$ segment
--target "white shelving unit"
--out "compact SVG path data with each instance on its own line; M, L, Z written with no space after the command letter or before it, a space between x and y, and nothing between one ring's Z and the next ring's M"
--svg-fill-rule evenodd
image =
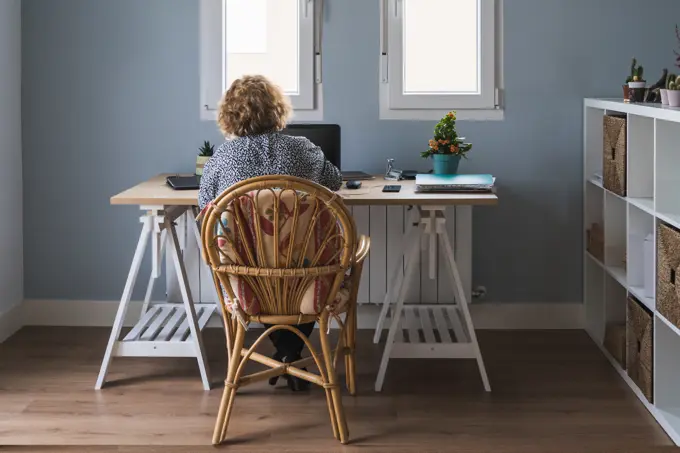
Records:
M629 104L620 100L598 99L586 99L584 104L584 233L595 222L604 227L604 263L585 250L587 245L584 240L584 297L587 331L629 386L676 444L680 446L680 330L656 311L655 288L649 293L645 292L644 281L645 265L643 240L651 234L654 239L654 258L652 267L656 268L656 230L661 222L680 230L680 109L653 104ZM606 326L611 323L623 323L626 316L626 299L630 293L654 314L653 403L649 402L628 375L625 369L603 347ZM603 166L603 117L608 114L625 114L627 118L627 197L622 197L604 188L601 178Z

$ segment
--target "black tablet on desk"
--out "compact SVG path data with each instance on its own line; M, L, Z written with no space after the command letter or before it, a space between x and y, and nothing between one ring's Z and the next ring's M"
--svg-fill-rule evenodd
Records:
M166 183L174 190L198 190L200 186L200 175L182 176L176 175L174 176L170 176L166 178Z

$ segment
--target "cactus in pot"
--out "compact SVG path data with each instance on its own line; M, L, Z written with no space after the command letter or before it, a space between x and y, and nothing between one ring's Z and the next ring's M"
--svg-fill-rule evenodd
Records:
M636 74L637 61L634 57L631 64L630 73L625 82L625 86L626 85L634 80L633 79Z
M637 60L633 57L631 67L631 73L627 80L627 85L628 91L624 86L624 97L627 93L627 102L644 102L646 91L646 82L644 79L644 70L643 66L637 64Z
M676 75L669 72L666 76L665 81L662 88L660 88L661 103L664 105L669 105L668 96L669 85L676 80Z
M669 104L672 107L680 107L680 77L674 75L670 75L668 79L667 92Z
M199 148L199 154L197 157L196 166L196 170L195 175L202 175L204 166L212 156L214 152L214 145L211 144L210 141L204 141L204 145Z
M624 102L643 102L645 93L646 83L644 79L644 68L638 65L637 59L633 58L631 62L630 72L623 87L624 95Z

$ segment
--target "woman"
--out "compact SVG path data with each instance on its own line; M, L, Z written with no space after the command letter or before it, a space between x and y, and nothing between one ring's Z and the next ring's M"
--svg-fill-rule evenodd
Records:
M339 169L326 160L322 150L304 137L296 137L280 134L291 114L291 105L281 89L262 76L245 76L234 82L224 95L219 107L218 124L225 137L232 139L221 145L204 167L199 193L199 204L201 209L229 187L243 180L265 175L288 175L304 178L336 191L342 186L342 177ZM300 359L304 343L298 336L282 329L269 335L277 350L273 359L289 363ZM293 390L301 390L309 386L309 382L287 375L289 387ZM314 322L297 326L306 337L313 332ZM269 381L272 385L276 383L275 378Z

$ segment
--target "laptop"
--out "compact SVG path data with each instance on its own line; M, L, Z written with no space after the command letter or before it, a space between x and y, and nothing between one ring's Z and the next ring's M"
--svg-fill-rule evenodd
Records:
M182 176L176 175L174 176L170 176L166 178L166 184L174 190L198 190L200 186L200 175Z
M328 161L338 168L341 168L341 130L339 125L335 124L308 124L294 123L288 125L281 133L293 136L301 136L305 137L320 148ZM367 180L374 179L374 176L361 171L341 171L343 180Z
M466 192L477 191L488 192L493 190L495 182L495 178L489 174L462 174L446 175L424 174L418 174L415 181L416 187L416 191L423 192Z

